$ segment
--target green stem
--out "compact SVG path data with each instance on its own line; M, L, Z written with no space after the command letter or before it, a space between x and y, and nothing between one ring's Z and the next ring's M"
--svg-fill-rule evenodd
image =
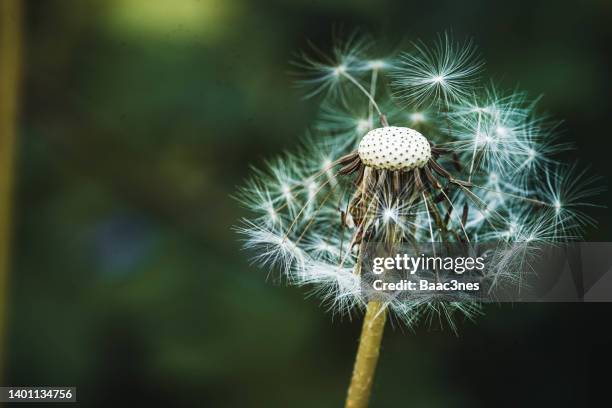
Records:
M12 207L17 125L19 98L21 43L21 0L1 0L0 5L0 384L4 384L3 378L6 341L9 267L10 267Z
M357 354L350 385L348 391L345 408L365 408L368 406L371 393L374 376L380 352L380 347L383 335L386 321L386 306L379 301L373 300L368 303L363 325Z

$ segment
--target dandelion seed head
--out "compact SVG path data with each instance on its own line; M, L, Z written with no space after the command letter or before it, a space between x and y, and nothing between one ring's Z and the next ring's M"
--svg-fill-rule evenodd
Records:
M358 150L359 155L365 165L380 169L400 170L401 169L412 169L418 167L423 167L431 157L431 150L430 145L426 138L416 130L403 127L389 126L387 127L373 129L364 136L359 145Z
M328 55L313 47L313 52L301 54L295 64L302 72L298 83L308 88L308 96L324 95L314 126L298 151L268 162L249 179L236 196L252 213L236 230L241 234L245 248L254 253L252 261L267 268L276 268L289 284L307 287L310 293L319 296L334 313L350 314L352 310L363 308L367 300L362 291L363 243L394 243L469 242L475 244L494 242L509 244L509 250L495 255L487 280L518 283L529 266L529 256L538 245L578 240L587 226L596 224L586 211L602 188L597 180L575 164L563 166L557 156L573 146L558 142L558 123L539 111L536 100L519 90L501 90L498 85L478 81L483 65L470 41L461 42L444 33L431 45L417 41L411 50L394 58L376 58L369 54L372 42L356 35L336 44ZM456 316L474 317L481 313L479 304L468 296L452 302L435 292L404 298L392 294L383 298L392 318L410 325L418 321L445 320L454 330Z

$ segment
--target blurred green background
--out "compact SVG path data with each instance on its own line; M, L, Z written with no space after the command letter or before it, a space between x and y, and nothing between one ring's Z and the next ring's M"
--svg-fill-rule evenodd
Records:
M300 289L279 287L266 278L266 271L250 266L231 227L244 212L229 196L262 159L295 147L316 114L317 100L303 101L293 86L288 60L310 40L328 50L333 27L371 32L388 49L403 39L430 38L449 28L459 37L473 36L487 62L487 71L509 88L517 84L535 94L543 93L542 107L564 121L564 139L575 141L584 164L592 164L592 172L609 178L612 5L609 1L441 2L328 0L260 1L238 0L163 0L55 1L24 1L24 56L11 275L7 337L7 383L13 385L76 385L81 405L109 407L158 403L178 407L342 407L360 331L360 320L336 319ZM412 332L398 327L386 330L372 407L460 407L583 406L597 385L595 370L612 342L608 327L612 309L606 304L541 305L490 306L476 323L461 323L458 336L435 325L418 327ZM600 221L600 228L587 230L587 240L611 241L609 210L596 208L590 213ZM600 203L611 202L607 192Z

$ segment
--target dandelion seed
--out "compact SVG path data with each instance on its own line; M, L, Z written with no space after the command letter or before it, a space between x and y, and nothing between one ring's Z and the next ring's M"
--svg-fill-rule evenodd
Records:
M475 49L470 41L463 43L455 42L447 32L430 48L422 42L413 44L415 49L412 53L401 53L393 74L393 87L397 98L407 105L420 106L427 104L443 104L448 108L448 103L469 96L475 85L483 64L476 56Z
M341 90L340 85L347 80L351 73L359 73L363 65L364 57L367 50L372 46L372 41L367 37L354 32L346 41L337 41L334 45L333 50L331 55L327 55L321 52L315 45L311 45L312 53L300 53L297 59L291 63L300 70L296 73L301 79L296 83L300 86L310 89L306 96L311 97L319 94L328 92L334 95L341 95Z
M584 208L597 206L588 200L606 190L604 186L598 185L600 178L587 175L587 170L580 170L575 163L569 166L556 165L546 170L545 175L545 184L541 186L540 192L544 201L549 203L554 209L554 218L551 223L558 231L571 233L579 235L585 227L596 225L595 220L584 212Z

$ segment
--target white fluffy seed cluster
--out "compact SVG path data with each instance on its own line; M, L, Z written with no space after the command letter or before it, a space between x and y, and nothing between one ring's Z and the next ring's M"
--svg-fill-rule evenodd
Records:
M423 167L431 157L431 151L430 144L424 136L415 130L404 127L399 127L389 126L371 130L364 136L359 145L358 149L358 153L363 163L368 166L378 169L397 170L409 170L418 167Z

